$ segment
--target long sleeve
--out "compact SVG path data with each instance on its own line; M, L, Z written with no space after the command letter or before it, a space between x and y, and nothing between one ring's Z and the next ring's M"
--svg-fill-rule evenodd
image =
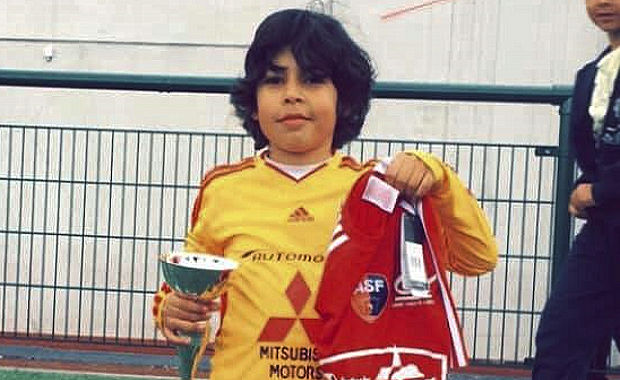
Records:
M464 275L479 275L490 271L495 267L498 257L498 250L496 240L492 233L486 216L474 197L461 181L455 172L444 163L429 153L417 151L410 152L425 163L432 171L437 183L428 195L441 224L440 229L445 256L440 258L445 264L448 270Z
M195 200L192 216L191 226L186 236L184 250L191 252L203 252L216 253L216 247L209 238L207 224L208 219L207 215L208 195L205 190L207 183L203 181L201 188ZM172 291L168 284L163 281L160 287L153 297L152 306L152 312L154 323L161 330L162 326L163 315L162 310L167 297Z
M210 224L212 218L208 214L217 206L210 202L207 186L208 184L203 181L200 191L195 201L193 209L191 225L187 233L185 240L184 249L190 252L198 252L222 255L222 248L217 246L210 234Z
M620 162L601 169L601 176L599 181L593 183L592 192L596 207L603 207L607 206L618 207L620 204Z

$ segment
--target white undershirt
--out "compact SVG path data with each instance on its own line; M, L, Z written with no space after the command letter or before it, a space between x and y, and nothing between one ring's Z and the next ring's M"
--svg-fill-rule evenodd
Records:
M318 163L306 165L293 165L280 163L273 160L266 156L265 161L274 166L288 175L298 180L302 178L306 175L325 163L330 159ZM385 174L387 167L391 162L393 158L391 157L383 157L378 160L377 164L374 169L376 171Z
M620 66L620 49L616 48L599 61L597 65L597 72L594 80L595 84L593 89L592 98L588 111L593 120L593 130L595 135L599 135L602 131L604 119L609 106L609 101L612 94L614 85Z
M273 160L268 157L265 157L265 161L274 166L288 175L298 180L302 178L306 175L325 163L327 160L318 163L305 165L293 165L280 163Z

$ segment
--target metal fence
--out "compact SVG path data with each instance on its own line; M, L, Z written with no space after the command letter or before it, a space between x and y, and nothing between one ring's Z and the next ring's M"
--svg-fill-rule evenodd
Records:
M39 338L61 341L94 342L144 347L165 345L153 328L150 309L151 296L161 280L156 259L160 252L180 247L188 225L188 217L203 170L214 165L231 162L254 153L250 137L235 134L193 133L187 132L0 125L0 336L28 339ZM360 139L345 147L344 151L360 160L388 155L406 149L418 149L434 153L455 168L464 182L476 195L489 218L500 247L500 262L494 272L477 278L450 277L472 358L480 362L521 363L533 354L533 340L540 313L550 287L557 171L557 147L520 145Z
M55 342L100 343L109 347L123 345L143 349L166 345L151 325L150 298L160 281L156 257L160 252L180 247L187 226L190 209L203 171L213 165L230 162L254 153L250 139L244 135L142 130L0 125L0 337L29 340L43 339ZM344 151L361 160L387 155L406 149L420 149L434 153L456 169L465 184L476 194L491 223L500 247L500 261L494 272L477 278L449 277L461 317L470 353L477 363L522 363L533 356L535 331L554 276L571 244L571 225L566 208L574 173L567 128L570 106L570 87L529 87L380 82L372 89L374 98L543 104L559 107L560 117L558 147L523 145L362 139L352 142ZM78 72L35 71L0 69L0 85L62 88L153 91L228 94L233 78Z

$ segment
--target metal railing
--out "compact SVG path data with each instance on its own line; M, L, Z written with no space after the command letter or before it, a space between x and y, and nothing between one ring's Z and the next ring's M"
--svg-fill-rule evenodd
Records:
M2 248L0 334L68 340L107 342L115 344L160 345L150 319L150 298L160 281L156 257L158 253L179 247L184 237L192 204L204 167L231 162L253 152L251 140L243 135L132 130L0 126L1 153L0 190L0 244ZM484 144L382 140L358 140L346 147L346 152L362 160L406 149L418 149L433 152L454 167L485 209L500 244L501 259L498 268L492 274L478 278L451 277L451 283L474 359L520 361L531 355L533 332L548 289L552 245L554 181L557 158L548 155L554 148L523 145Z
M26 339L38 338L82 342L96 342L144 347L165 345L151 325L150 298L160 281L156 257L162 251L179 247L186 232L189 213L203 171L208 167L237 160L254 152L251 138L237 134L68 127L2 125L0 133L0 335ZM363 139L354 141L343 150L361 161L407 149L431 151L455 168L464 182L477 196L490 221L500 245L500 263L493 273L476 278L451 277L451 283L472 357L479 363L522 363L533 354L533 338L559 257L567 251L571 236L566 206L573 176L573 164L566 143L569 88L559 88L379 83L374 89L374 97L468 101L543 103L561 107L560 147L509 144ZM0 85L227 93L232 79L39 72L0 70Z

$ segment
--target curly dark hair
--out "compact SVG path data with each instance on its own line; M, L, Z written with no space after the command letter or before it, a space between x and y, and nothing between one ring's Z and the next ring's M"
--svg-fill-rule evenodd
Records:
M338 94L337 100L336 123L332 145L332 149L338 149L359 135L370 105L370 93L376 75L369 56L346 32L340 22L330 16L306 10L296 9L289 9L276 12L270 15L259 25L245 58L245 77L238 79L232 89L230 99L236 114L243 121L243 127L254 139L256 149L260 149L270 144L254 117L257 111L256 93L258 84L263 79L275 56L286 48L290 48L299 67L305 72L319 71L326 74L333 82Z

